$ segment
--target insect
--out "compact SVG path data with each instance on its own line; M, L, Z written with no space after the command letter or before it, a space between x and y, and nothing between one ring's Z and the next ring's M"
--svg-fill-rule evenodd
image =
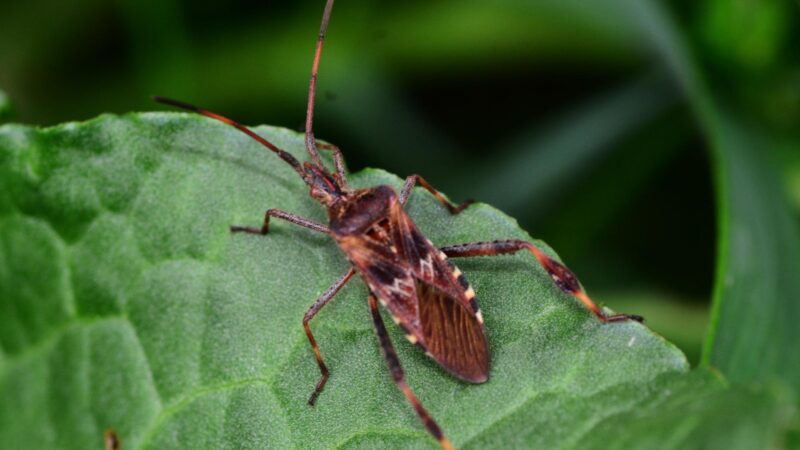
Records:
M446 450L454 447L405 381L404 373L378 309L378 301L386 308L411 343L416 345L453 376L471 383L483 383L489 379L490 353L482 315L473 290L450 258L508 254L523 250L530 251L548 273L558 288L576 297L602 322L643 321L640 316L627 314L607 315L588 297L571 271L527 241L503 240L469 243L438 248L424 236L403 208L417 183L428 191L452 214L458 214L472 202L453 205L420 175L408 176L399 194L391 187L383 185L365 189L351 189L347 182L343 157L337 146L317 143L313 131L313 119L318 70L325 36L334 0L327 0L312 65L305 125L305 144L310 160L301 164L296 158L241 124L212 112L178 101L161 97L154 98L159 102L195 112L233 126L265 146L293 168L309 188L311 196L327 209L329 223L324 225L278 209L267 210L261 227L231 226L231 232L264 235L268 233L271 218L276 218L331 236L351 263L351 268L317 299L304 315L302 323L322 375L307 403L314 405L330 375L309 324L311 320L356 273L362 278L369 290L368 302L375 330L392 378L414 409L428 431ZM323 166L319 149L332 151L334 172Z

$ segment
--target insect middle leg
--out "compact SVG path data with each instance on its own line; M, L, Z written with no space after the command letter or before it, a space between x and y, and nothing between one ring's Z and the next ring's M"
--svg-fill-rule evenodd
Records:
M313 351L321 373L321 376L314 390L307 403L313 406L324 387L329 376L329 371L323 360L321 353L309 325L309 321L330 301L349 280L354 275L354 269L351 268L320 296L304 315L303 322L304 329Z
M416 183L418 183L432 194L441 203L449 210L451 214L458 214L468 206L474 202L474 200L469 199L458 205L454 205L450 202L421 176L415 174L407 177L399 197L399 203L404 206L411 194L412 190Z
M230 226L230 232L241 232L253 234L266 235L269 230L269 222L271 216L282 219L295 224L309 229L327 234L331 234L329 228L325 226L299 216L277 209L270 209L266 211L263 224L261 228L235 225Z
M606 315L591 299L582 288L576 276L565 266L546 255L534 245L528 242L520 240L495 240L497 241L469 243L444 247L439 249L449 257L460 257L489 256L513 253L524 249L530 251L548 273L556 285L563 291L572 295L581 301L583 305L603 322L614 322L632 320L641 322L645 319L641 316L632 314L624 314Z
M422 405L408 385L405 380L404 372L380 314L375 296L370 292L369 299L369 305L378 339L388 367L395 383L415 409L417 414L430 434L433 435L444 449L449 450L453 450L452 445L443 433L438 425Z

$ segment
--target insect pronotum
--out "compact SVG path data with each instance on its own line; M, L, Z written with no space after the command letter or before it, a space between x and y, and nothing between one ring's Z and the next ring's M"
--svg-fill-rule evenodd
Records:
M408 176L399 195L392 187L383 185L365 189L352 189L348 187L341 150L334 145L317 143L313 133L313 117L318 69L327 27L334 1L327 0L314 55L309 88L305 129L305 144L310 160L301 164L297 159L248 128L224 116L178 101L156 96L157 101L201 114L233 126L265 146L293 168L310 189L310 195L327 209L329 222L326 226L275 208L267 210L261 227L231 226L230 231L264 235L268 233L271 216L331 236L351 263L351 268L317 299L304 315L302 323L322 375L308 401L311 406L315 403L329 377L329 371L308 323L357 272L369 289L368 302L379 343L394 381L408 400L431 435L446 449L454 448L436 422L422 405L406 382L404 373L378 309L378 301L382 304L411 341L453 376L470 383L483 383L489 379L490 355L482 315L475 297L475 292L449 258L508 254L523 250L530 251L548 273L558 288L576 297L602 322L613 322L631 320L642 321L641 316L625 314L606 315L587 295L572 272L530 243L522 240L503 240L469 243L438 248L424 236L403 209L417 183L428 191L452 214L460 213L471 201L454 206L419 175ZM336 171L331 172L322 164L318 149L331 150Z

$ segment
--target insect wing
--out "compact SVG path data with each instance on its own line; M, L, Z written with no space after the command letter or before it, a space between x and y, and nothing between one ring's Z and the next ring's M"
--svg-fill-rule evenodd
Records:
M401 325L409 336L417 336L419 327L417 303L414 279L412 273L404 260L399 257L397 250L393 245L388 232L384 233L378 230L370 230L362 235L350 235L337 237L337 242L355 268L362 277L370 290L390 312L395 322ZM388 223L383 226L390 227Z
M455 266L451 265L445 256L426 239L404 211L398 202L391 207L387 220L381 220L363 234L339 236L337 242L358 272L362 275L370 290L389 311L395 322L404 330L409 341L422 347L428 355L454 376L469 382L480 383L488 380L489 364L489 351L481 316L473 291Z
M466 381L477 383L485 382L488 378L489 368L489 351L481 316L473 291L459 271L433 244L424 237L404 211L396 211L394 222L398 229L395 235L403 254L414 277L418 312L420 345L424 347L427 353L452 374Z
M424 344L428 354L452 374L466 381L477 383L485 382L488 378L489 364L488 348L483 327L472 312L467 309L455 298L429 284L418 282L417 291L419 302L419 312Z

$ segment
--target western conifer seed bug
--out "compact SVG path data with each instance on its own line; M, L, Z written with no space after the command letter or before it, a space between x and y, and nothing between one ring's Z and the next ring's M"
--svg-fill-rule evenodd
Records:
M509 254L522 250L529 250L548 273L557 287L577 298L602 322L643 321L642 317L628 314L606 315L585 293L573 273L565 266L549 257L532 244L521 240L503 240L469 243L438 248L422 234L403 208L417 183L431 193L452 214L458 214L472 202L453 205L419 175L408 176L399 195L393 188L383 185L365 189L351 189L347 184L342 153L336 146L316 143L313 131L313 118L318 69L327 27L334 1L327 0L324 11L312 66L305 123L305 144L310 160L301 164L296 158L241 124L212 112L178 101L156 96L157 101L201 114L235 127L260 143L290 165L310 188L310 195L327 209L329 222L326 226L275 208L267 210L261 227L231 226L230 231L264 235L268 233L270 218L275 217L331 236L352 265L309 309L303 319L303 325L321 373L321 377L308 401L311 406L315 403L330 375L309 325L310 321L357 272L369 289L368 302L379 343L394 381L408 400L431 435L447 450L453 446L406 383L404 373L378 309L378 301L386 308L412 344L416 345L453 376L471 383L482 383L488 380L490 362L489 349L482 317L474 292L460 271L448 258ZM332 174L324 165L319 155L320 148L332 151L335 170Z

